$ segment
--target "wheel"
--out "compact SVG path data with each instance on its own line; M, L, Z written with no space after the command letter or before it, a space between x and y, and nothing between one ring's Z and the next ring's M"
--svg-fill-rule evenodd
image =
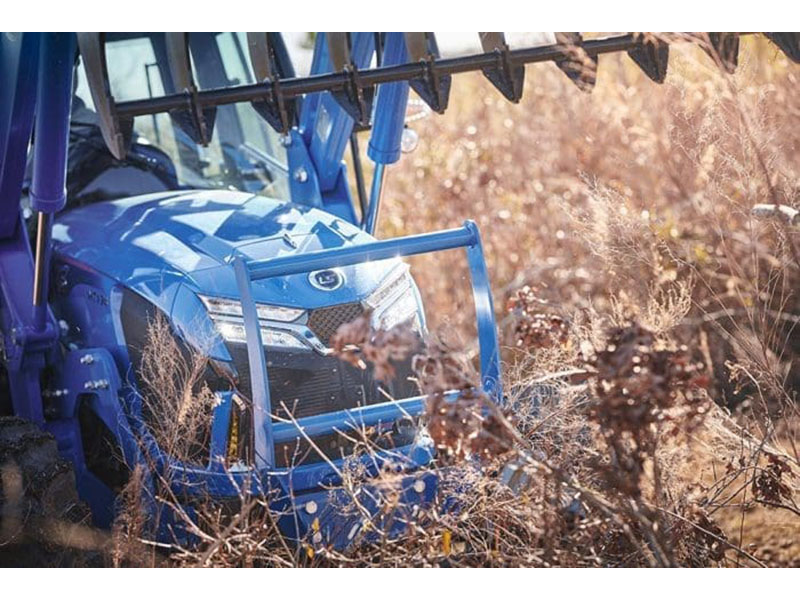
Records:
M75 553L53 539L65 537L54 532L67 530L61 525L77 524L88 525L90 520L88 507L78 497L72 465L60 457L55 439L30 422L16 417L0 417L0 566L48 566L75 562Z

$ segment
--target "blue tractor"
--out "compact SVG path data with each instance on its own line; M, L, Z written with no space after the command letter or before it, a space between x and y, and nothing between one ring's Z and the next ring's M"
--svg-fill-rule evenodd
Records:
M557 34L553 44L511 49L502 33L482 33L480 54L442 59L433 33L317 33L309 76L298 77L280 33L113 33L1 34L0 48L0 468L20 471L31 515L49 511L61 519L87 505L96 526L107 527L114 521L120 495L135 471L143 478L154 536L169 543L187 541L184 518L199 502L236 500L245 489L268 495L288 539L343 548L352 542L366 517L341 514L329 489L340 483L342 465L353 453L352 430L364 431L378 450L361 459L366 485L387 464L400 471L402 504L411 508L430 503L437 493L433 446L419 421L427 400L414 383L410 360L400 361L390 382L336 358L331 343L340 326L364 316L376 331L404 323L424 339L427 321L418 289L403 256L461 248L466 252L475 300L483 392L501 403L500 362L492 297L478 229L471 221L456 229L383 240L374 238L387 166L399 160L410 88L436 113L446 110L452 74L480 69L506 99L520 101L526 63L553 61L584 90L592 88L599 54L624 51L656 82L665 80L668 43L634 33L584 41L579 34ZM165 322L170 352L205 357L198 379L214 398L177 455L159 439L151 397L160 392L143 372L152 323ZM738 37L710 34L704 41L726 68L735 65ZM374 177L367 192L356 133L367 130ZM795 61L799 60L797 33L767 35ZM400 515L383 525L393 535L404 530ZM11 496L7 484L0 496L7 505ZM350 147L352 169L342 160Z

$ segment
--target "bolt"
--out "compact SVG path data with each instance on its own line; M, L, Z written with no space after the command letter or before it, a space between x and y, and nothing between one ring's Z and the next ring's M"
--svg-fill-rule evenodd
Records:
M93 363L94 359L93 355L89 354L85 354L87 355L83 355L80 359L80 363L84 365L89 365Z
M317 504L315 501L311 500L305 504L305 509L308 514L314 514L317 512L318 508Z
M90 390L95 389L95 385L94 381L86 381L84 385L84 389Z
M312 537L312 542L316 544L321 544L323 538L321 532L315 532Z
M101 379L94 382L97 389L106 389L110 386L108 380L105 379Z
M418 480L413 483L413 488L416 493L421 494L425 491L426 486L425 482L421 479Z
M285 147L290 147L292 144L292 136L288 133L280 136L279 140L281 144Z
M303 167L298 167L294 172L293 176L296 181L300 183L305 183L308 179L308 174L307 170Z

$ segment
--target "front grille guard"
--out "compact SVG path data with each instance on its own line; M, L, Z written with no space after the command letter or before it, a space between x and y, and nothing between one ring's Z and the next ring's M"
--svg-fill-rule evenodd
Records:
M276 468L274 444L304 437L312 437L392 422L402 417L416 416L424 412L426 396L420 396L302 418L292 422L273 423L266 355L262 340L252 289L252 281L387 259L465 247L470 273L476 311L481 367L481 383L485 392L494 398L502 397L500 378L499 349L491 290L478 226L472 221L466 221L463 227L430 233L376 241L364 244L249 262L239 255L233 260L242 306L250 370L253 410L255 467L260 470ZM448 398L454 399L457 395L449 393Z

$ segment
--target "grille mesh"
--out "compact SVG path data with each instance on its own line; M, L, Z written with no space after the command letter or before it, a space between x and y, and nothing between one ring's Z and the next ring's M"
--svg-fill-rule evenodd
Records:
M326 346L330 346L330 341L333 336L341 325L352 321L361 315L364 311L363 306L359 303L350 303L315 309L311 311L308 322L308 326L311 330L320 340Z

